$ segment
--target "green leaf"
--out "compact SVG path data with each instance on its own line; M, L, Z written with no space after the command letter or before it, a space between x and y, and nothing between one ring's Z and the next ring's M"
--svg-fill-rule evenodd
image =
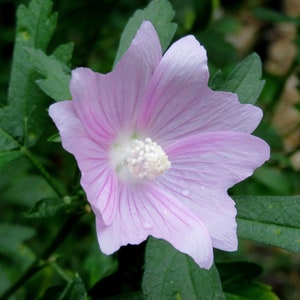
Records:
M63 44L59 46L54 50L53 55L54 56L63 63L67 66L69 66L70 62L71 61L74 48L74 44L72 43L66 43L68 44Z
M277 196L248 196L246 197L234 197L238 213L237 219L238 223L238 235L243 238L250 239L255 241L272 245L296 252L300 253L300 224L299 220L300 210L300 196Z
M60 137L59 133L57 133L51 136L47 139L48 142L59 143L61 143L61 135Z
M51 14L52 1L48 0L32 0L28 7L21 5L17 12L17 24L15 45L13 59L11 78L9 89L7 106L0 108L0 167L12 160L22 156L21 149L24 145L25 148L33 146L38 140L42 134L48 120L47 108L49 104L49 99L41 89L56 100L69 99L69 87L70 71L67 65L71 57L73 46L69 44L59 46L51 56L47 56L44 52L55 29L57 16L56 14ZM37 77L37 73L32 71L38 71L46 78L42 79Z
M9 134L5 128L2 128L5 126L0 126L0 168L10 161L11 161L21 156L20 145L17 140L16 140ZM0 125L5 122L9 122L10 120L5 117L7 117L6 108L0 108Z
M228 293L224 292L225 298L227 300L250 300L247 298L243 297L236 295L235 295Z
M246 283L242 285L236 286L234 290L232 288L231 293L237 293L237 295L244 297L249 300L279 300L279 298L273 293L272 288L271 286L256 281L252 281Z
M76 274L73 280L72 280L65 286L55 286L50 288L46 290L45 294L39 299L42 300L51 300L55 299L60 300L82 300L87 299L86 296L86 291L83 283L81 279L78 274Z
M242 284L234 288L231 293L225 292L225 296L226 300L279 300L279 299L276 294L272 291L272 287L268 285L256 281L252 281L252 282Z
M171 22L175 14L170 3L166 0L153 0L144 10L137 10L134 15L130 19L127 24L122 34L117 54L115 60L114 64L116 64L127 50L142 22L142 21L146 20L151 21L155 28L159 36L163 51L165 51L173 37L175 33L177 26L176 24Z
M259 276L263 272L262 268L258 265L253 263L247 262L228 262L224 263L218 263L217 265L222 283L222 286L225 293L226 300L278 300L278 298L272 291L271 287L262 283L258 282L255 278Z
M38 73L44 77L45 79L36 80L36 82L41 89L50 97L57 101L66 100L71 98L69 90L69 82L71 77L70 70L62 61L57 58L57 54L62 55L63 59L65 59L65 57L69 57L69 52L72 52L73 46L72 44L68 44L61 48L58 53L48 56L42 51L38 49L28 48L25 49L27 53L29 62L31 63L33 69ZM67 52L65 53L61 50L63 49Z
M5 165L5 164L22 156L22 153L18 150L13 150L15 151L0 152L0 168Z
M140 291L135 291L137 292L122 293L124 294L117 295L110 297L106 297L102 299L104 300L147 300L148 298Z
M217 299L225 299L222 291L218 273L216 268L214 266L209 270L202 269L188 256L177 251L169 244L162 240L158 240L153 238L149 238L146 249L145 264L145 271L142 285L144 293L148 296L147 300L183 299L196 300L200 299L204 300Z
M32 0L28 7L21 5L17 11L17 24L15 44L11 77L8 96L9 102L19 99L21 102L23 97L27 92L28 86L32 86L34 84L30 81L29 74L30 72L24 47L40 49L45 51L56 26L57 14L51 14L52 1L48 0Z
M19 143L2 129L0 127L0 148L2 151L6 151L18 148L20 147Z
M241 103L245 104L247 103L254 104L257 100L264 86L265 81L261 79L262 73L262 66L260 58L256 53L250 55L236 66L225 80L221 72L219 72L211 79L209 84L211 88L215 90L226 91L232 92L237 94Z
M230 292L225 292L225 294L226 300L279 300L279 299L276 294L272 291L272 287L263 283L255 281L248 281L250 282L245 281L235 285L231 288L230 287Z
M67 196L62 199L58 198L47 198L39 200L33 207L30 211L25 214L25 217L30 218L44 218L74 213L78 213L82 212L85 204L85 202L80 200L76 198L72 198Z
M22 155L19 151L21 146L29 147L35 144L42 133L47 120L47 114L46 109L48 105L46 95L39 89L34 81L36 79L33 73L25 51L25 47L30 47L45 50L56 26L57 14L51 14L52 1L48 0L32 0L28 7L21 5L17 12L17 24L11 76L9 87L7 105L0 109L0 166ZM13 150L10 155L8 151Z
M59 300L70 300L68 299L77 300L81 300L86 299L86 293L84 285L81 279L78 274L76 274L74 279L70 282L69 282L67 286L63 292L58 299Z

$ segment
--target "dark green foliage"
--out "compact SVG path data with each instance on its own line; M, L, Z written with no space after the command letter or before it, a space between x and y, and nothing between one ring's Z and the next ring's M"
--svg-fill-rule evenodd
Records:
M133 16L128 22L122 34L117 54L115 60L115 65L121 57L125 52L129 46L143 20L151 21L155 28L159 36L163 51L167 48L176 31L176 24L171 22L174 16L174 12L170 4L167 0L154 0L144 10L137 10Z
M164 299L185 299L196 300L200 299L207 300L213 299L220 300L225 299L223 295L217 269L213 266L210 270L206 270L199 268L191 258L184 254L180 253L165 241L149 238L147 245L145 260L145 272L143 282L143 290L149 300Z
M271 287L258 281L257 282L257 277L262 274L263 270L260 266L253 263L245 262L228 262L224 263L218 263L217 265L222 283L222 287L225 293L226 300L246 300L244 299L253 300L279 300L277 296L271 291Z
M49 67L56 68L51 74L66 86L63 94L63 89L58 89L57 83L51 79L39 81L39 85L50 94L49 80L54 95L59 99L61 95L68 95L68 77L66 78L62 75L57 75L57 69L63 68L62 64L70 60L72 48L69 46L60 46L50 58L51 62L41 61L47 59L43 51L45 51L56 26L57 15L51 13L52 2L48 1L42 1L36 0L31 2L28 7L21 5L18 10L17 15L17 26L12 68L8 94L7 105L0 109L0 166L22 155L22 146L29 147L33 146L39 139L48 120L46 108L49 104L49 100L46 96L39 88L35 82L38 78L36 73L32 71L34 67L45 76L50 72Z
M253 53L236 66L230 74L225 78L223 76L221 72L217 72L215 76L211 79L210 83L210 87L215 90L227 91L235 93L239 96L239 101L244 104L248 103L253 104L257 101L260 94L264 86L264 80L261 79L262 75L262 66L260 58L257 54Z
M45 51L56 25L57 15L51 13L51 9L52 5L50 1L35 0L31 2L28 8L25 6L20 6L17 12L17 23L15 44L10 82L9 86L7 106L0 113L0 125L6 133L17 140L23 145L27 147L35 144L39 138L45 125L46 116L47 98L36 85L34 81L36 77L27 58L25 47L29 47L39 49Z
M300 196L274 197L261 196L259 197L247 196L249 197L239 197L235 198L237 204L238 216L238 233L240 237L246 238L260 242L284 248L291 251L300 252L300 224L299 220L300 208Z
M38 49L29 48L25 48L28 58L28 60L31 64L32 69L38 73L44 78L36 80L37 85L49 96L53 99L57 101L63 100L67 100L71 99L69 88L69 82L71 77L70 73L71 73L70 69L65 65L69 63L69 61L72 55L73 48L73 44L65 44L67 45L62 45L58 48L55 51L52 55L48 56L42 51Z
M86 297L86 293L84 285L81 279L78 274L75 274L74 278L68 282L69 283L65 286L55 286L50 288L46 290L45 294L39 299L42 300L51 300L55 299L60 300L70 300L68 299L77 300L82 300L87 299Z
M25 214L25 217L30 218L45 218L62 215L78 213L78 214L82 214L84 210L85 203L81 199L73 198L67 196L63 199L55 198L48 198L37 201L30 211Z

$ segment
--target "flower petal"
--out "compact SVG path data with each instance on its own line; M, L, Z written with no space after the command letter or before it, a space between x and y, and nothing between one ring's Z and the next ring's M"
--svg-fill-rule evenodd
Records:
M180 175L184 177L194 174L191 178L204 185L215 188L227 189L237 183L250 176L256 168L262 165L265 161L269 159L270 151L269 145L261 139L249 134L226 131L224 132L216 132L199 134L178 141L164 148L172 164L171 170L176 172Z
M145 100L141 109L140 120L140 126L144 127L152 138L162 141L173 141L177 139L201 132L224 131L238 131L250 133L255 129L261 120L262 114L260 109L251 105L242 105L238 100L237 95L227 92L222 92L212 91L208 86L208 79L209 75L207 63L206 51L193 36L187 36L174 43L164 55L153 76L145 95Z
M164 239L170 243L178 250L191 256L201 267L208 268L212 265L213 257L211 241L207 231L203 224L193 213L174 198L158 188L152 183L147 185L124 185L120 193L119 207L113 223L109 226L105 226L103 222L100 218L96 218L97 230L98 238L100 247L104 253L110 254L117 250L120 246L128 244L137 244L143 241L150 235L155 237Z
M75 109L72 101L63 101L51 105L49 109L49 113L59 130L62 140L62 145L66 150L74 155L81 171L81 183L87 195L89 201L95 209L94 210L96 214L101 215L105 224L109 224L112 222L116 208L117 179L114 175L109 163L107 155L107 149L105 149L91 138L89 136L84 129Z
M161 183L162 188L167 192L172 193L176 197L198 217L203 223L209 233L212 243L212 247L227 251L233 251L237 250L238 240L237 241L236 222L236 210L234 201L231 199L225 191L213 190L213 188L209 188L196 183L188 179L182 178L179 181L177 176L168 175Z
M236 250L237 244L235 215L236 217L236 211L233 201L226 192L229 187L251 175L254 169L261 165L263 162L269 158L269 146L262 140L254 136L247 134L235 132L216 132L192 136L171 145L165 149L173 166L166 172L165 176L161 176L158 181L162 188L176 197L186 206L190 208L202 221L205 225L211 237L213 246L220 249L229 251Z
M160 43L156 32L152 24L144 20L129 48L123 56L112 72L105 75L97 73L85 68L78 68L73 71L70 87L77 113L87 131L100 139L109 139L113 136L114 137L127 129L135 126L136 120L136 115L146 88L160 60L162 55Z

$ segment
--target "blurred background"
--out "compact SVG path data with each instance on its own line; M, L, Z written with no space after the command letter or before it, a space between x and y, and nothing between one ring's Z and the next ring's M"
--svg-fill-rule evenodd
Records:
M263 138L270 144L272 151L271 159L268 163L256 171L253 177L232 188L230 193L234 195L300 195L300 109L299 79L300 63L300 0L294 0L219 0L169 0L175 11L174 21L179 25L174 40L188 34L194 34L207 50L211 75L221 68L227 74L240 61L252 52L257 52L262 60L266 83L257 105L263 108L265 115L262 123L255 134ZM46 196L51 197L54 193L45 181L32 168L24 158L5 165L0 174L0 211L2 224L0 230L0 292L4 290L41 250L45 244L58 231L63 217L52 218L46 221L42 219L27 220L22 216L36 201ZM57 29L48 50L50 54L60 43L71 42L75 45L71 68L87 66L96 71L104 73L111 70L121 33L130 16L139 8L143 8L150 2L145 0L55 0L53 8L59 14ZM61 249L58 256L54 258L52 268L45 268L42 273L29 282L26 292L21 289L15 299L35 299L34 295L46 287L61 280L53 269L63 268L66 273L77 270L88 288L92 287L102 278L112 273L117 267L115 257L106 257L99 252L94 229L92 214L86 214ZM296 254L276 248L241 240L238 253L230 254L216 253L218 259L238 259L251 261L263 265L264 271L260 280L271 285L280 299L295 300L300 299L300 254ZM13 50L17 7L21 4L26 4L30 1L12 0L0 0L0 105L5 105ZM46 143L46 139L55 132L55 127L45 128L45 138L35 146L35 151L42 154L43 162L56 178L60 178L71 185L73 178L78 176L73 158L62 150L58 144Z

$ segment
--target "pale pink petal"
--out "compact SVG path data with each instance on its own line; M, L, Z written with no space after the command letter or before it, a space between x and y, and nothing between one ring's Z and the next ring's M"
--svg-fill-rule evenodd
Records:
M72 73L70 88L76 110L85 128L89 132L95 137L102 140L107 140L123 132L136 126L137 113L143 97L146 88L162 56L161 48L157 34L153 26L150 22L146 21L142 24L130 46L113 71L105 75L94 72L86 68L81 68L75 69Z
M193 36L187 36L174 43L163 57L155 72L147 90L140 117L140 125L154 139L162 141L173 141L188 135L202 132L225 131L230 130L250 133L256 128L262 117L262 113L260 109L251 105L244 105L240 104L236 95L228 92L216 92L208 88L208 72L206 51Z
M236 95L228 92L215 92L208 88L208 73L206 53L203 47L191 36L186 37L173 44L162 58L161 48L157 34L152 24L146 20L142 24L129 48L111 73L99 74L85 68L73 70L70 88L73 100L56 103L51 106L49 112L59 130L64 148L75 156L82 174L81 182L96 217L97 233L100 246L104 253L111 254L127 243L137 244L145 240L149 235L166 240L178 250L191 256L201 267L208 268L212 265L213 257L212 247L230 251L237 249L236 222L236 211L234 201L227 195L227 189L233 185L251 175L256 168L269 158L269 147L265 142L249 134L256 128L262 116L261 110L251 105L240 104ZM143 139L148 137L159 144L167 154L171 163L171 168L153 180L140 179L128 180L117 173L112 166L126 168L126 162L133 162L130 152L131 142L134 136ZM145 164L142 168L156 168L154 174L160 173L157 163L157 156L146 153L148 158L154 158L154 164ZM111 145L116 145L116 154L111 155ZM138 164L142 161L137 157Z
M115 216L114 222L109 226L105 226L100 218L96 218L97 230L98 238L100 247L104 253L110 254L118 250L120 246L128 244L137 244L145 240L149 235L166 240L178 250L191 256L201 267L208 268L212 265L213 257L211 241L208 233L202 222L188 209L169 194L159 189L152 183L146 186L144 185L124 185L120 190L120 198L118 210Z
M196 135L179 140L164 148L167 153L172 164L171 172L176 172L178 176L188 177L204 185L215 188L227 189L237 183L250 176L256 168L262 165L265 161L269 159L270 153L270 148L263 140L252 135L236 132L224 131L226 132L215 132ZM192 174L193 170L196 172L194 177Z
M103 221L107 224L112 223L116 208L117 179L114 175L109 164L107 149L90 137L84 129L80 120L74 107L74 102L70 101L63 101L51 105L49 109L49 113L59 130L61 137L63 146L66 150L74 155L81 171L81 183L87 195L89 202L94 206L97 213L102 215Z
M222 250L229 251L233 251L237 250L237 242L238 244L236 228L237 227L236 220L236 210L234 201L230 198L226 192L204 186L199 183L198 184L194 181L190 181L184 178L178 180L178 177L170 175L160 181L162 187L167 192L172 193L176 197L197 216L202 221L210 235L213 247Z
M236 211L233 200L227 195L226 190L233 185L239 182L252 174L255 168L259 167L263 162L269 158L269 146L262 140L254 136L242 133L234 132L214 132L194 136L178 141L165 149L173 166L167 171L165 175L158 178L158 183L162 188L171 193L180 200L183 204L191 209L204 223L211 237L213 246L220 249L229 251L236 250L237 245L236 230L236 220L235 222Z

